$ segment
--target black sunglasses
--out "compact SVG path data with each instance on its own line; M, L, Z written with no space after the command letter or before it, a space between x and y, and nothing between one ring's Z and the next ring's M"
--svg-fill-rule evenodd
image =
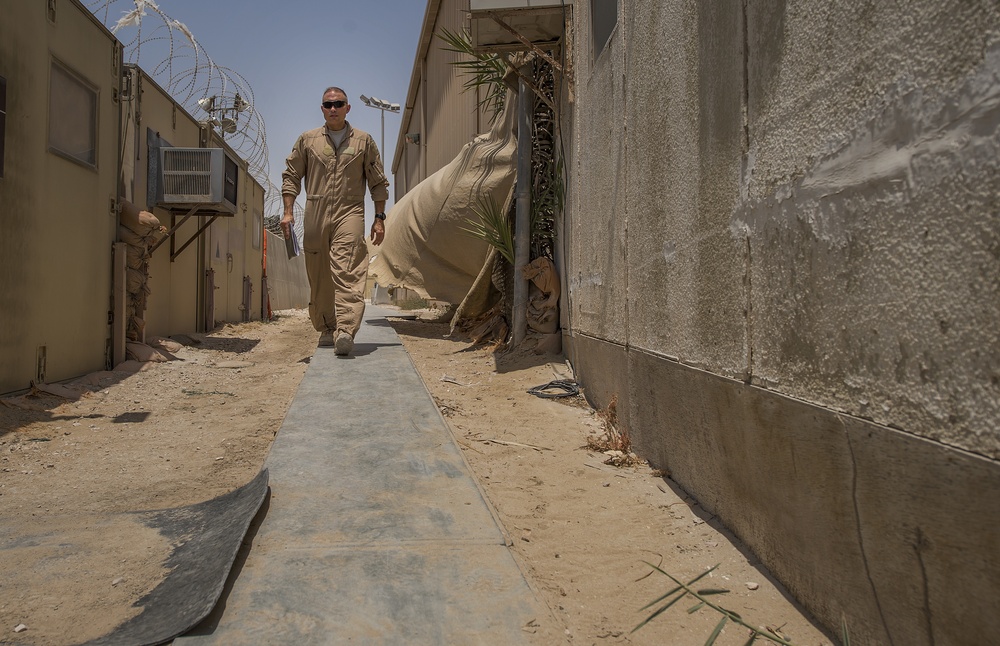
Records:
M326 109L330 109L335 108L340 109L347 105L347 101L339 100L333 101L326 101L322 102L322 107Z

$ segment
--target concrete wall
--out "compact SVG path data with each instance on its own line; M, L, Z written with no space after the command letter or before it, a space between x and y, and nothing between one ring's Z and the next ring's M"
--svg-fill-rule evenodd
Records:
M37 378L38 355L44 350L44 379L53 382L104 368L110 336L111 250L117 223L115 213L118 135L118 93L121 55L117 40L77 1L58 2L50 14L46 3L0 0L0 74L7 82L4 177L0 178L0 337L0 393L26 388ZM60 111L74 109L68 105L50 112L50 77L53 64L59 64L97 93L97 140L95 164L82 164L50 150L49 122L62 118Z
M620 3L618 24L606 50L594 56L588 1L574 3L574 94L566 243L570 357L595 406L615 399L639 452L661 467L727 524L825 625L834 628L845 613L856 644L990 643L1000 632L993 606L1000 592L1000 328L1000 79L1000 14L992 1L916 1L905 7L859 0L836 4L816 0L708 3L667 0L656 3Z
M272 311L307 308L309 301L309 288L304 256L300 255L288 260L283 238L265 230L267 241L267 285L270 298L270 306Z

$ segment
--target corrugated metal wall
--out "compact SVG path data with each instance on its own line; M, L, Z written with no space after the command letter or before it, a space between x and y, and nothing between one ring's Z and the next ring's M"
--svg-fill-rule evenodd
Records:
M427 78L426 89L428 93L427 136L427 173L431 174L451 161L457 154L477 133L476 101L474 92L461 92L466 78L461 70L452 64L459 59L459 55L441 48L446 44L436 36L445 29L456 33L467 28L468 0L443 0L435 27L435 37L431 42L427 54Z
M420 133L420 144L404 143L396 173L395 183L397 200L424 179L452 161L463 147L478 135L489 122L477 110L477 95L475 91L462 91L468 76L453 65L461 56L442 48L448 45L437 36L445 29L454 32L468 31L469 0L441 0L433 25L433 32L426 50L418 53L417 67L425 71L426 79L416 75L411 83L417 83L416 94L409 114L404 116L404 122L408 124L401 135ZM426 155L426 167L421 164L421 151Z
M420 94L414 108L408 132L421 134L419 144L405 143L403 150L403 159L400 165L398 175L404 177L403 182L397 177L396 182L397 200L419 183L422 179L420 164L421 150L427 140L420 131L421 117L422 113L420 99Z

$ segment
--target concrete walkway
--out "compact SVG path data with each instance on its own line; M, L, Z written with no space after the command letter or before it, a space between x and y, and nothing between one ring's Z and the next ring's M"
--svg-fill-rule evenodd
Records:
M192 644L518 644L528 642L523 627L543 612L504 543L505 539L475 483L449 431L385 316L391 312L369 306L352 357L336 357L332 348L317 348L264 466L270 470L271 495L266 514L231 592L213 616L190 634L174 641L180 646Z

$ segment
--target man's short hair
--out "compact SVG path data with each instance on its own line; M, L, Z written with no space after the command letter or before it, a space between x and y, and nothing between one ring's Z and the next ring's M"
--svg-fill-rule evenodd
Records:
M337 92L341 94L347 99L347 94L344 90L339 87L332 86L325 89L321 95L325 97L326 94L332 91Z

